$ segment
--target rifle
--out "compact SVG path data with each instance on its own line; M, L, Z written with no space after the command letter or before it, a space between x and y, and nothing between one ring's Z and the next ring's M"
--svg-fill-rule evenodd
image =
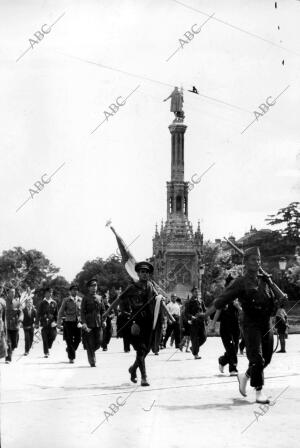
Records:
M284 293L272 279L272 275L263 270L263 269L260 265L259 268L259 272L265 279L267 283L278 298L279 298L280 302L285 302L288 298L287 294ZM244 252L240 249L231 241L224 237L225 241L240 255L244 258Z

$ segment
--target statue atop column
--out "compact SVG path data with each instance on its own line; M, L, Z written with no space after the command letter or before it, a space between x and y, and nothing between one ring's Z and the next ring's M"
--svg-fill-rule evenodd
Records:
M175 117L176 118L172 121L175 122L183 122L183 121L185 117L183 109L183 101L184 103L183 94L183 89L181 88L179 92L178 87L175 87L172 93L165 99L162 101L166 101L171 98L171 102L170 111L174 113Z

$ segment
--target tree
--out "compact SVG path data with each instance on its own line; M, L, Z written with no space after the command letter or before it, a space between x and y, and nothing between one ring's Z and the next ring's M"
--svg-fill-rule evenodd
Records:
M4 251L0 257L0 279L1 283L11 283L16 287L36 289L40 286L42 282L46 280L50 281L59 271L59 268L57 268L47 259L43 253L34 249L27 251L21 247L16 247L10 250Z
M287 238L291 241L296 243L300 243L300 202L292 202L286 207L281 209L274 215L270 215L266 220L271 226L280 225L285 225L279 231L282 236Z
M203 263L205 266L205 270L202 279L202 289L206 304L209 305L212 300L219 294L224 287L226 277L230 274L236 277L241 274L241 267L236 265L233 261L231 252L228 248L224 248L220 245L206 241L203 245Z
M111 298L116 296L116 290L120 288L125 289L131 280L124 267L117 256L112 256L107 260L105 261L101 258L91 261L87 261L84 265L81 272L77 274L75 280L78 283L80 292L87 293L86 282L92 278L96 278L98 283L98 289L101 294L105 294L108 289Z

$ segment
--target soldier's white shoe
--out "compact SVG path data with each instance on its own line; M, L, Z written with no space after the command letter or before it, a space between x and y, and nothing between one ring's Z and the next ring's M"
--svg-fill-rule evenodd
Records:
M263 390L256 390L256 403L263 404L269 404L270 402L270 401L266 395L264 394Z
M247 396L246 391L247 383L249 379L249 377L244 373L239 373L237 376L239 384L239 390L242 396L246 397Z

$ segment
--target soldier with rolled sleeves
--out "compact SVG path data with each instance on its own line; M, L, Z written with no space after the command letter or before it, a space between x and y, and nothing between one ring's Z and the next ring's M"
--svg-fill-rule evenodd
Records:
M137 383L137 369L139 368L141 375L141 386L149 386L146 373L145 359L151 348L153 329L154 307L155 303L154 299L157 294L152 284L149 280L150 276L153 272L153 266L147 261L136 263L135 270L139 277L139 281L130 285L111 305L106 314L119 305L121 312L126 312L130 314L130 318L126 324L131 326L131 342L136 352L136 358L134 363L129 369L131 382Z
M76 357L76 351L80 343L81 339L81 325L80 320L81 298L78 294L78 286L74 283L69 287L70 295L63 299L61 306L58 313L58 328L61 328L62 322L63 317L64 319L64 338L66 342L67 346L66 350L68 354L69 362L73 364Z
M50 350L57 335L57 313L58 315L57 305L56 301L52 297L53 293L53 289L51 287L47 287L44 289L45 297L41 302L38 309L38 313L36 327L38 328L40 324L42 328L41 332L43 343L44 358L48 358L50 354Z
M95 353L100 347L102 342L101 339L101 333L103 339L103 329L105 326L105 320L103 316L105 309L102 299L97 293L97 280L94 278L87 282L88 292L82 299L81 308L82 338L83 338L84 346L87 351L88 360L91 367L96 367L96 358Z
M249 365L246 372L238 375L240 393L246 397L246 388L249 378L251 386L256 389L256 403L267 404L271 401L263 394L264 376L264 369L271 361L273 350L273 333L271 325L271 316L275 314L277 306L282 298L267 276L259 273L261 261L259 248L255 247L249 249L244 252L245 275L237 278L232 282L214 302L212 307L208 309L203 318L209 315L217 309L221 309L238 298L243 311L243 323L242 323L246 346L246 353L249 361Z
M14 296L16 292L14 287L10 286L8 290L6 301L6 319L7 341L7 350L6 363L9 364L12 359L12 354L15 349L18 345L19 339L19 332L20 324L23 319L23 313L21 308L21 304L19 299Z

